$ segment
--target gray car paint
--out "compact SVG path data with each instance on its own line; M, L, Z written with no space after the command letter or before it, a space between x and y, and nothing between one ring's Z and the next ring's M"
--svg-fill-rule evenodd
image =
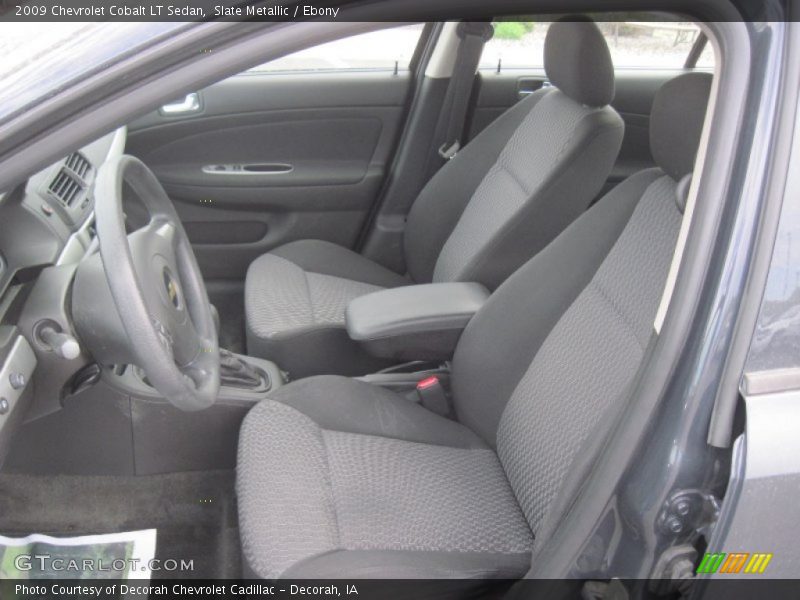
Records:
M797 501L797 492L800 487L800 453L798 446L797 425L800 421L800 392L794 391L746 398L747 421L746 432L738 439L734 452L731 483L717 526L709 542L707 552L744 553L773 553L772 558L763 574L738 574L744 578L797 578L800 561L800 550L795 533L796 524L800 521L800 505ZM708 580L714 576L702 576Z

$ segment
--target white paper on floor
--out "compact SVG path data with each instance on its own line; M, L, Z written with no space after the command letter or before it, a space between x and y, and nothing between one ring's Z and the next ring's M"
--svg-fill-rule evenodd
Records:
M154 562L156 545L156 529L72 537L56 537L38 534L17 538L0 536L0 579L149 579Z

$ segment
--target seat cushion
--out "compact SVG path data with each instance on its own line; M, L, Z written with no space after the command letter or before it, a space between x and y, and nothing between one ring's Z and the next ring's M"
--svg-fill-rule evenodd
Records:
M386 288L412 284L411 280L388 269L353 251L342 246L321 240L306 239L288 243L273 250L271 254L287 259L306 271L342 278Z
M415 442L464 448L487 448L486 444L474 433L459 423L440 416L397 394L384 388L341 376L318 376L296 381L273 392L270 398L295 409L308 416L323 428L344 432L379 436Z
M245 294L248 352L253 355L274 360L296 378L318 373L333 372L352 375L360 374L386 366L386 362L369 356L349 339L344 329L344 310L352 299L376 291L405 284L408 280L345 248L320 240L304 240L288 244L258 258L248 269Z
M533 538L494 452L467 429L385 390L345 378L328 377L296 382L254 408L244 421L240 439L237 484L244 555L250 574L267 578L359 577L521 577L528 569ZM371 416L348 423L337 419L340 412L355 414L371 403L378 403ZM312 407L324 404L332 395L338 408L325 414ZM297 408L310 408L308 415Z
M248 323L253 333L260 337L266 338L298 333L304 329L319 326L341 325L344 321L344 310L351 299L385 288L374 285L305 270L288 260L272 254L260 256L250 267L247 276L246 308Z

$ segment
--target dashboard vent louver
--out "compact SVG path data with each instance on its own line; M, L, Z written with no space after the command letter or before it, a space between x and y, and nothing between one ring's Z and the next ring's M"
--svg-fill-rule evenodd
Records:
M85 188L70 171L62 167L48 188L49 192L63 204L66 206L71 206L79 195Z
M48 188L49 193L61 202L65 207L71 207L78 197L83 193L87 186L87 180L91 170L91 165L85 157L78 152L73 152L66 160L64 164L58 172Z
M65 166L80 178L85 180L90 170L91 165L87 159L83 155L78 152L74 152L66 159Z

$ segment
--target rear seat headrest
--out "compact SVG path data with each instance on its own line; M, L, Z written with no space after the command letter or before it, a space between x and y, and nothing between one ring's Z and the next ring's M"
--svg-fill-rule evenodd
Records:
M650 119L650 146L652 155L657 165L675 180L679 181L693 170L703 126L713 77L708 73L687 73L670 80L661 87L654 98Z
M546 35L544 47L544 68L550 82L573 100L588 106L597 107L608 105L613 100L615 88L614 70L608 46L601 31L594 22L584 17L573 16L562 19L551 24Z

